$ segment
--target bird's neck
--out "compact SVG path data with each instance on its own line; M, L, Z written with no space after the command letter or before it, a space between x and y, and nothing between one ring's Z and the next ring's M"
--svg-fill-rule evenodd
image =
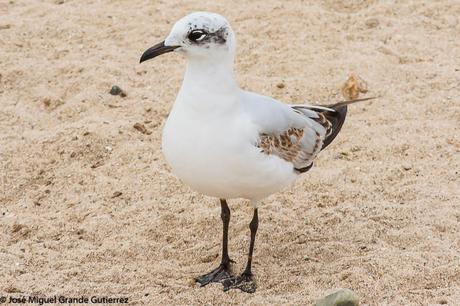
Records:
M226 94L234 92L239 88L234 78L233 68L234 64L233 56L227 56L229 55L221 57L193 58L188 59L183 83L183 87L187 87L187 91L193 91L197 93L209 93Z

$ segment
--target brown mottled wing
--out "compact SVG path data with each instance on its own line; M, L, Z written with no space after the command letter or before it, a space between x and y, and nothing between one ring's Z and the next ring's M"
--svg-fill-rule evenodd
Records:
M275 135L269 134L260 134L257 145L263 153L270 155L275 155L293 164L295 170L299 172L306 172L311 168L313 161L319 152L332 142L340 130L344 122L347 110L347 106L343 106L327 108L323 107L293 106L294 111L305 116L309 120L309 124L302 128L291 128Z
M299 170L309 166L313 161L317 154L321 149L323 141L323 138L319 132L315 132L313 139L305 139L308 137L305 129L292 128L278 135L271 135L261 134L259 140L258 145L263 153L270 155L275 155L293 164L295 169Z

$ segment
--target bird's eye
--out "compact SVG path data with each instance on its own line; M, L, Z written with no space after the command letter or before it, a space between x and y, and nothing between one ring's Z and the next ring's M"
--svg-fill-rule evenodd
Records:
M195 30L191 32L190 33L188 36L189 40L193 42L197 42L202 40L207 36L206 32L205 32L201 30Z

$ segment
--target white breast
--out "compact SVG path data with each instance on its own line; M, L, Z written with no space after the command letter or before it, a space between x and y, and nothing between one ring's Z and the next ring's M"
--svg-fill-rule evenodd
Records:
M297 176L291 164L277 157L264 154L254 145L258 136L258 132L250 117L237 107L224 113L198 112L181 103L176 103L167 120L163 133L163 152L174 174L195 190L206 195L221 198L244 198L256 201L278 191L292 182Z

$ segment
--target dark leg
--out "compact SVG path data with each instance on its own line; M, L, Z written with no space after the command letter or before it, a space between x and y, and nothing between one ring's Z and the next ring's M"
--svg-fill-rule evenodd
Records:
M225 199L221 199L221 216L223 224L222 256L221 263L217 268L210 272L195 279L202 287L212 282L220 282L231 277L230 268L230 264L231 260L228 254L228 232L230 217L230 210Z
M250 293L254 293L256 290L256 285L253 279L253 275L251 269L255 238L258 227L258 211L255 207L253 217L251 222L249 226L251 233L251 237L248 258L247 264L245 269L241 275L237 277L233 277L223 281L224 291L231 289L239 289L245 292Z
M230 217L230 210L225 199L221 199L221 218L223 223L222 254L221 265L225 265L228 269L231 261L228 254L228 233Z

